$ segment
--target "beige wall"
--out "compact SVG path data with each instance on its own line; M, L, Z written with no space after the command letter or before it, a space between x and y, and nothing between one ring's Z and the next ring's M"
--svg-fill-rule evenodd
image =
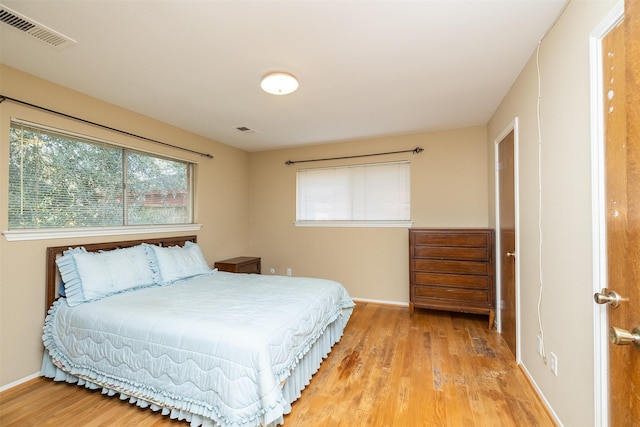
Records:
M264 274L274 267L276 274L285 274L287 268L292 268L293 275L331 278L342 282L354 298L404 303L408 303L408 233L406 228L316 228L298 227L294 225L296 209L296 169L406 159L411 160L411 217L415 227L486 227L488 223L486 127L482 126L465 129L365 140L291 149L250 153L250 222L252 255L261 256ZM286 160L295 160L347 156L351 155L412 149L421 146L425 151L419 154L400 154L357 159L285 165Z
M520 251L520 307L521 361L563 424L569 426L594 426L594 378L592 229L590 111L589 38L591 32L615 5L616 1L572 1L555 27L543 41L540 49L542 157L538 157L538 138L536 113L537 93L537 77L535 53L488 124L489 165L493 164L493 148L495 140L515 117L519 117L519 143ZM543 290L540 310L547 353L554 352L558 357L558 377L552 374L550 368L537 353L536 337L539 333L538 304L541 281ZM542 214L540 219L538 198L539 160L541 165L542 199ZM539 274L539 219L542 225L542 278ZM490 194L490 205L493 219L494 194ZM493 168L489 166L491 187L493 191Z
M213 154L215 158L211 159L113 133L88 125L6 101L0 104L0 166L0 230L6 230L8 222L7 213L8 174L4 165L8 165L9 124L10 116L42 124L102 138L137 148L198 162L196 173L196 221L203 225L198 237L204 253L209 262L246 252L249 244L248 226L248 157L247 153L130 112L28 75L11 68L0 65L0 94L161 141ZM44 240L40 241L10 242L0 236L0 387L39 372L43 349L41 339L44 314L45 278L45 250L47 246L143 238L148 236L131 235L97 238Z

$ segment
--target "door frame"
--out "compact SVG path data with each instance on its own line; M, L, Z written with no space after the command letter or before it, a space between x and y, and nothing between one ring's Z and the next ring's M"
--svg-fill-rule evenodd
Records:
M500 237L499 233L501 222L500 208L499 145L512 130L514 134L514 205L515 227L515 291L516 299L515 303L516 317L516 362L521 365L520 352L520 271L519 255L520 251L519 220L519 138L518 124L519 120L516 116L510 124L502 131L494 141L494 152L495 166L494 164L495 178L495 220L496 224L495 239L496 248L495 251L495 266L496 270L495 279L496 288L495 293L496 321L496 329L500 334L502 331L501 307L502 285L501 275L502 267Z
M604 107L602 60L601 41L608 32L622 21L624 14L624 2L620 1L591 33L589 38L590 50L591 129L592 207L592 222L593 244L592 252L593 276L592 293L599 292L602 288L607 287L607 255L605 180L606 170L605 166ZM608 352L608 333L607 306L593 303L594 374L594 426L607 426L609 421L609 395L608 372L609 359Z

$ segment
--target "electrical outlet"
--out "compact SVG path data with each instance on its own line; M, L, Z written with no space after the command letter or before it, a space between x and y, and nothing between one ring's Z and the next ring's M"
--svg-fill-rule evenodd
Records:
M286 273L287 271L287 276L291 276L292 274L292 270L291 268L287 268Z
M552 352L551 354L550 352L550 366L551 370L555 376L558 376L558 360L556 355Z
M537 351L540 356L543 356L543 343L542 338L539 334L537 337Z

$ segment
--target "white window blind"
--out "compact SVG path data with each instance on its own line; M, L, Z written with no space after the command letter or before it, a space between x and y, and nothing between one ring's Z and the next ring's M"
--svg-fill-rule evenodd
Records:
M9 205L9 229L14 230L133 226L147 225L192 224L192 185L193 163L165 158L132 150L89 138L19 121L12 120L10 130Z
M304 169L297 171L297 206L296 221L298 225L309 225L327 222L337 225L341 222L348 223L378 223L382 225L394 222L405 223L410 221L410 162L398 162L367 164L342 167Z

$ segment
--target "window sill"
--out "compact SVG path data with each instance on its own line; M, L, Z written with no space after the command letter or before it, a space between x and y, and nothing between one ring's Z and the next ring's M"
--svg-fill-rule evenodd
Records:
M380 228L384 227L407 228L412 226L412 221L295 221L294 223L296 227L361 227Z
M70 229L49 229L27 230L9 230L2 233L8 241L46 240L53 239L87 237L123 235L174 232L187 232L200 231L202 224L170 224L167 225L133 226L111 227L82 228Z

